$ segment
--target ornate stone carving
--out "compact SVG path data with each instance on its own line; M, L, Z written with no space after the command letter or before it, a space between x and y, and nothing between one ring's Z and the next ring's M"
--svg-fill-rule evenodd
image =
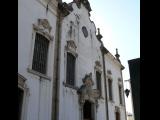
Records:
M117 106L115 106L115 112L120 112L120 108Z
M99 61L95 61L95 65L99 67L101 67L101 63Z
M33 24L33 26L34 30L35 30L42 33L43 34L51 40L53 39L53 36L50 35L50 33L52 29L52 28L47 19L38 19L38 20L37 24Z
M95 69L100 72L102 71L102 66L100 62L99 61L95 61Z
M77 47L74 41L72 40L68 40L70 41L67 41L66 49L67 51L72 53L73 55L77 57L79 55L76 53L76 49Z
M99 91L95 89L92 89L92 87L94 83L92 80L92 73L88 74L87 73L83 79L82 78L83 84L80 88L79 88L77 92L80 98L80 100L79 98L80 104L84 104L85 100L87 100L93 103L97 103L97 101L100 95Z
M90 4L88 0L74 0L74 1L77 5L79 9L81 4L82 3L85 7L90 13L91 9Z
M38 26L43 29L46 30L48 30L49 34L52 28L49 23L47 19L38 19Z
M65 2L61 3L58 3L58 7L61 12L63 17L64 17L70 14L70 11L73 11L73 9L71 5L69 5Z
M112 74L111 70L107 70L107 74L112 75Z

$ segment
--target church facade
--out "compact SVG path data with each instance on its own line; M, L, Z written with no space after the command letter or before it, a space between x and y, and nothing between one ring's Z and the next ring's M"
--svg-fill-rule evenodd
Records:
M100 33L100 29L97 30L94 22L90 20L90 14L91 8L88 0L74 0L68 4L64 2L56 0L19 0L18 3L18 74L18 86L19 108L19 120L126 120L125 103L124 99L122 71L124 68L120 61L118 51L117 49L115 57L104 47L102 40L102 36Z

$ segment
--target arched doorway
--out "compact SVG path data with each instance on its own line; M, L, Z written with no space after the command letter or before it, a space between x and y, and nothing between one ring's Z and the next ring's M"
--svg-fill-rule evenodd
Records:
M94 120L94 106L90 101L86 100L83 106L83 120Z

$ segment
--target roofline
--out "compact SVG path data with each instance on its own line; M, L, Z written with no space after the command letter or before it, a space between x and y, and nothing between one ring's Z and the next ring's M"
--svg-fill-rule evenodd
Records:
M121 66L121 70L124 70L125 68L115 57L115 56L111 54L111 53L103 44L103 42L101 42L102 44L101 49L104 54L108 55L108 54L114 59L112 60L116 60L114 61L119 64Z

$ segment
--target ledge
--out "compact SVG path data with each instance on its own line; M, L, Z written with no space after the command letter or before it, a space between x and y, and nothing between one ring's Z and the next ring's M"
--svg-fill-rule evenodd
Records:
M43 74L33 70L28 68L27 70L28 72L38 76L44 78L48 80L51 80L51 78Z
M72 89L76 90L80 89L78 87L70 85L64 82L63 81L63 85L66 87L72 88Z

